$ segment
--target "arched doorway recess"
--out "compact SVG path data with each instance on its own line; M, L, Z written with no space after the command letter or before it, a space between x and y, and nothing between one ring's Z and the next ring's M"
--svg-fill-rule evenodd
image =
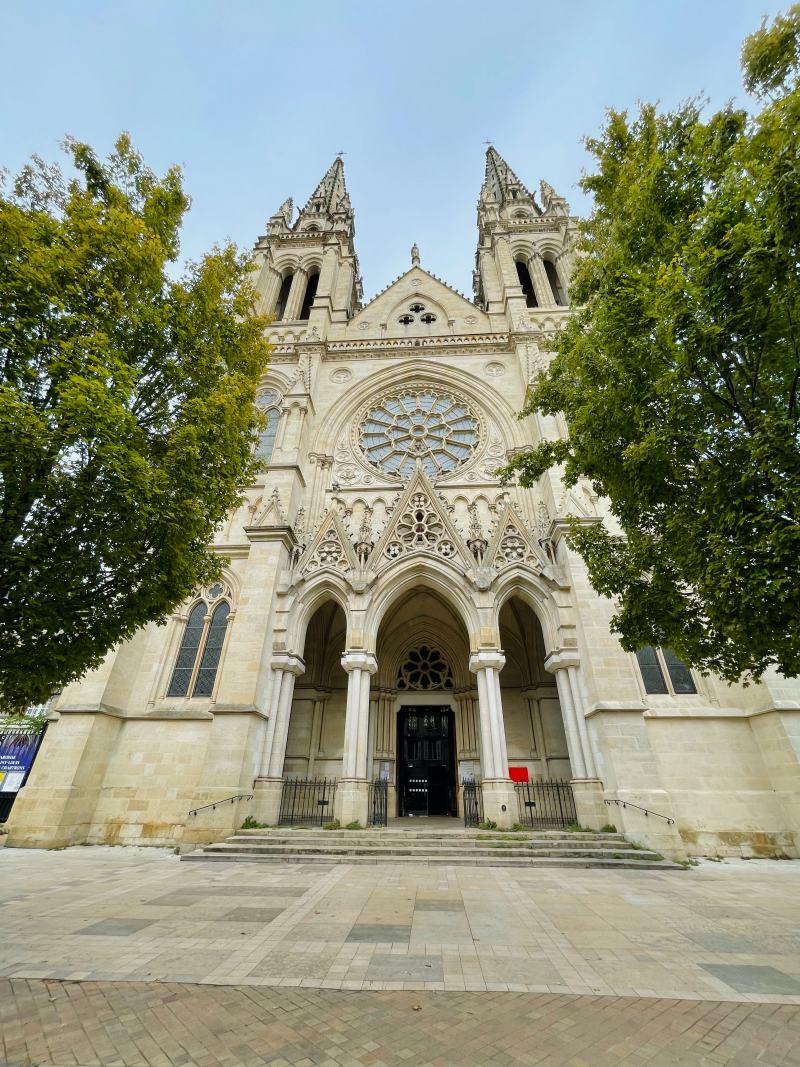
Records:
M399 817L456 817L460 815L459 781L466 768L478 767L479 755L477 736L477 693L468 667L470 642L466 627L452 607L430 587L409 589L396 599L380 621L376 644L377 669L371 695L369 749L371 774L389 781L388 812Z
M510 771L518 781L570 779L572 775L568 745L555 676L545 668L546 653L541 625L530 606L513 595L503 604L499 613L500 640L507 661L499 676Z

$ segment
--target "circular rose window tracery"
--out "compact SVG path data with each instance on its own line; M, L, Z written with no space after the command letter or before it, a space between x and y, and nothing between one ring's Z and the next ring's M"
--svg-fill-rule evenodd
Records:
M453 689L453 680L451 668L438 649L426 645L422 645L415 649L410 650L405 661L399 668L396 684L398 690L422 690Z
M451 395L428 389L407 391L388 397L371 408L358 429L358 442L368 462L386 473L400 477L409 477L419 459L429 477L456 470L471 458L479 442L479 424L475 415L464 401Z

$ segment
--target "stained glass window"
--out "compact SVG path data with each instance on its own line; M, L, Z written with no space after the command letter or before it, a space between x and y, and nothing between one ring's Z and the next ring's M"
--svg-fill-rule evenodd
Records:
M265 464L269 463L274 447L278 424L279 412L274 408L266 411L266 423L264 428L259 435L259 440L256 452L259 459Z
M650 694L666 694L671 693L675 695L694 694L697 690L689 668L680 660L672 649L668 648L657 649L646 645L636 653L646 692ZM664 668L671 684L667 684Z
M170 684L167 691L167 697L187 697L191 686L191 697L208 697L212 696L216 675L220 661L230 609L227 601L218 602L206 626L207 607L203 600L194 606L188 617Z
M359 429L359 443L369 463L386 473L404 478L414 471L417 460L421 461L426 472L430 477L456 470L471 458L479 442L479 427L477 419L467 406L453 397L429 389L388 397L369 411Z
M204 630L204 620L207 608L204 602L199 602L192 610L188 617L172 678L167 693L167 697L183 697L187 695L190 682Z
M222 602L216 608L212 616L192 695L196 697L208 697L212 695L216 675L222 650L230 608L227 602Z

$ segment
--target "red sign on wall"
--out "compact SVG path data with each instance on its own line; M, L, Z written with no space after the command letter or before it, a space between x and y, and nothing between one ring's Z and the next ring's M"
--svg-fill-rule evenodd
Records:
M529 772L527 767L509 767L509 775L512 781L517 782L529 782Z

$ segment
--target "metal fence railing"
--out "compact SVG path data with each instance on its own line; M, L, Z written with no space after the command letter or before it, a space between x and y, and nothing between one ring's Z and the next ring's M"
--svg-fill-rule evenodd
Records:
M384 779L376 779L370 783L369 797L368 824L372 826L381 826L386 827L388 823L388 781Z
M464 819L465 828L476 828L483 820L483 807L481 783L473 779L464 779L461 784Z
M577 817L573 793L570 783L564 780L533 780L535 781L517 783L515 787L519 808L519 823L532 828L560 828L577 825Z
M283 781L279 819L279 825L310 826L320 826L334 819L334 803L337 780L333 778L290 778Z

